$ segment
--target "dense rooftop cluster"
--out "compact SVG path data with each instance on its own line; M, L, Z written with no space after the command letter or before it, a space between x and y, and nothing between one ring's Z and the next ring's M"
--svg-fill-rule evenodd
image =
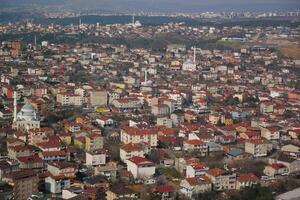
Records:
M299 27L192 27L176 23L159 26L143 26L138 23L123 25L90 25L84 24L67 26L26 24L0 24L0 34L31 33L73 35L83 34L87 37L139 37L152 39L162 33L175 33L194 41L212 37L225 48L205 47L195 44L169 44L162 49L152 49L100 42L90 42L82 38L83 42L71 43L64 42L54 43L47 41L26 43L21 40L0 41L0 70L1 74L0 111L1 158L0 163L0 195L17 199L41 199L45 198L80 199L199 199L213 195L212 199L228 199L249 187L271 188L276 193L266 192L265 198L299 187L300 159L300 123L300 100L299 55L288 56L280 51L280 44L299 45Z

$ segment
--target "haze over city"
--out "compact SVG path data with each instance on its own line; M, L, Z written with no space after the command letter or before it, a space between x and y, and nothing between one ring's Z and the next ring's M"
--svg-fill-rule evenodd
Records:
M187 0L181 1L183 0L85 0L30 0L2 0L1 2L2 6L7 6L11 5L16 6L24 6L29 7L33 5L58 5L66 7L64 8L85 9L105 9L117 11L121 12L124 11L136 11L171 12L188 12L211 11L279 11L299 9L300 3L298 0L263 0L265 1L257 0L250 0L252 1L244 0Z

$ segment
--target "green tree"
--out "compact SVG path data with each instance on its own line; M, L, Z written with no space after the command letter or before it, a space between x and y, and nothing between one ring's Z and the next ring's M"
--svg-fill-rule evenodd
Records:
M267 200L272 200L274 199L272 193L270 189L266 187L264 187L258 184L253 186L244 188L237 196L232 196L231 195L230 200Z
M214 191L210 191L212 192L207 192L193 195L196 200L213 200L217 199L217 193Z

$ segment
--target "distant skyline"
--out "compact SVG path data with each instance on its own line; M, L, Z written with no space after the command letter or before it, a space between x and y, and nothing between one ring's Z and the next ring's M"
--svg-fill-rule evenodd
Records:
M140 11L155 12L192 12L215 11L283 11L300 9L300 0L0 0L1 6L24 6L29 7L33 5L58 5L66 7L64 8L83 9L93 9L110 10L123 12L127 11L136 12Z

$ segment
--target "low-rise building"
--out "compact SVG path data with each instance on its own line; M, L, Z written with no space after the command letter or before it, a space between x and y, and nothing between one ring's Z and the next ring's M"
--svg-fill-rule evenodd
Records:
M127 160L127 171L130 171L135 179L141 179L148 178L154 175L155 173L155 168L156 170L154 163L146 159L147 158L139 157L135 156Z
M264 170L263 172L268 176L273 177L277 175L279 175L288 174L289 170L288 167L281 163L272 163L274 164L267 165Z
M272 126L274 127L262 128L261 131L261 137L262 137L268 140L279 140L280 138L280 128L276 126Z
M132 143L135 144L142 143L146 143L153 147L157 146L157 130L155 129L141 129L130 127L126 127L121 130L121 142L125 143L126 144Z
M270 144L265 141L261 139L257 139L255 140L249 140L245 142L245 152L248 153L249 153L255 157L260 157L267 156L268 152L272 149L272 144Z
M168 106L164 104L155 104L157 105L153 105L151 108L151 113L156 116L161 116L170 114L169 113L169 106Z
M103 139L102 135L96 133L92 133L92 134L86 136L85 139L85 149L86 151L90 151L100 149L104 148L103 147Z
M94 150L90 152L86 152L86 165L89 166L96 166L105 165L106 163L106 152L108 152L104 149L100 149L98 150Z
M196 162L192 162L187 165L186 170L186 177L189 178L195 177L198 176L204 176L209 168L209 167L205 165L205 164L198 161L194 161Z
M249 174L239 174L237 177L236 185L236 189L238 190L242 189L246 187L250 187L256 184L258 184L259 179L252 173L247 173Z
M182 193L190 199L194 196L192 195L196 195L200 193L210 192L212 189L212 184L208 177L204 176L205 177L199 177L187 178L183 179L180 183L180 192Z
M68 178L75 178L76 168L74 164L69 162L52 162L47 164L47 170L54 176L64 176Z
M130 144L126 144L121 147L120 148L120 159L125 163L130 158L136 156L140 157L144 157L145 152L143 146L140 144L136 144L128 143Z
M142 105L140 100L136 98L123 98L121 99L115 99L112 101L112 105L118 109L120 110L137 109L141 107Z
M206 155L208 152L208 147L206 143L200 140L199 140L193 139L195 140L185 140L183 143L183 149L186 151L197 151L201 153L202 155Z
M111 187L106 193L106 200L110 200L127 199L138 199L138 197L137 193L130 189L123 186L119 186L118 185Z
M81 106L83 104L83 100L82 96L76 94L68 93L58 93L56 96L56 101L62 105L63 106L72 105L77 106Z
M58 194L62 193L62 190L70 188L71 183L70 179L62 175L55 176L51 175L45 178L45 187L46 191L50 192L54 194Z
M236 187L236 174L234 173L229 172L219 168L211 168L213 169L209 169L206 174L211 181L213 185L213 189L217 191L230 190L234 190Z

